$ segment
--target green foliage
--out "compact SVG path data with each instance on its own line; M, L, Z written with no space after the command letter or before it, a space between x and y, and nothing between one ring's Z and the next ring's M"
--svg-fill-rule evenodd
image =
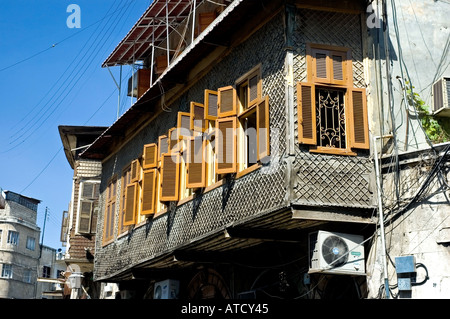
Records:
M420 97L418 93L412 91L414 88L414 86L410 87L409 83L407 81L407 94L408 104L416 108L423 127L429 139L435 144L446 142L450 141L450 119L444 118L435 118L429 111L429 107L425 103Z

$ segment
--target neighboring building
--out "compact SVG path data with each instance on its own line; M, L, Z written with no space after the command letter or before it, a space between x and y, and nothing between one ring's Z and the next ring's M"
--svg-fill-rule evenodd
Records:
M65 280L64 273L66 269L66 266L61 249L55 249L44 245L41 248L38 270L38 275L37 282L38 280L36 299L62 299L64 296L64 286Z
M0 210L0 262L1 266L0 281L0 298L11 299L34 299L36 295L37 281L38 276L37 272L40 254L39 244L40 228L36 225L37 215L37 211L40 200L24 196L14 192L5 190L3 194L5 199L5 207Z
M123 65L140 66L129 82L129 95L137 101L114 123L99 134L79 156L79 162L87 161L98 169L94 174L100 181L94 268L94 281L103 285L102 297L203 299L208 298L344 298L425 297L434 286L433 297L448 298L448 216L449 143L431 144L420 124L424 114L412 114L409 93L394 76L413 55L413 51L399 50L400 36L377 24L388 16L387 26L396 26L396 12L386 12L386 2L371 2L381 11L372 22L366 1L260 0L208 1L177 1L155 0L104 63L104 67ZM423 8L435 13L436 30L445 25L443 4L434 2ZM77 176L75 171L73 198L68 217L70 229L76 230ZM426 59L421 60L425 80L432 83L434 70ZM442 36L437 32L429 51L434 53ZM429 88L413 80L418 92L430 92ZM109 282L117 283L120 293L116 292ZM64 148L72 150L85 145L79 144ZM423 276L422 270L429 270L428 277Z
M99 290L96 284L92 283L92 278L95 249L95 238L97 223L98 199L100 186L101 168L101 162L96 160L80 159L79 154L95 140L105 129L104 127L68 126L59 126L59 132L67 159L71 167L74 171L72 193L68 211L63 212L63 218L61 234L61 240L66 246L64 259L67 265L67 274L78 273L83 275L83 288L73 290L70 297L76 299L86 297L88 294L90 298L98 298Z

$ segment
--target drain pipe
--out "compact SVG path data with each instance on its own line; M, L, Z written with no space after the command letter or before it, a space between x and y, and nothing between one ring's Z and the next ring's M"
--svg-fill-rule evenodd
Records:
M378 202L379 221L381 241L382 248L383 252L382 257L383 261L384 281L386 299L390 299L389 288L388 274L387 270L386 247L385 236L384 223L384 219L382 202L381 185L381 173L379 168L377 151L376 144L377 140L382 138L389 137L393 137L391 134L386 136L373 136L373 153L375 165L376 177L377 186Z

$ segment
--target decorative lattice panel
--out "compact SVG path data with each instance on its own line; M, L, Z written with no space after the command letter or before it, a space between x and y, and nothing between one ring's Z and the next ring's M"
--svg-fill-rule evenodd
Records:
M373 207L373 161L368 157L336 156L304 152L296 156L295 174L296 182L295 180L294 192L296 196L296 202L307 205L325 205L353 207Z

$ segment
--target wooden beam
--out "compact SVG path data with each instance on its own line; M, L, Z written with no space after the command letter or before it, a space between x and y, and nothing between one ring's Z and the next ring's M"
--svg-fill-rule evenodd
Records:
M374 209L369 210L365 209L350 208L338 207L319 207L295 206L292 210L292 218L295 219L313 220L333 222L363 223L366 224L375 224L376 220L373 213Z
M226 229L228 234L231 238L256 239L264 241L292 242L299 242L302 240L302 236L300 232L296 230L276 229L256 229L241 227L231 227Z

